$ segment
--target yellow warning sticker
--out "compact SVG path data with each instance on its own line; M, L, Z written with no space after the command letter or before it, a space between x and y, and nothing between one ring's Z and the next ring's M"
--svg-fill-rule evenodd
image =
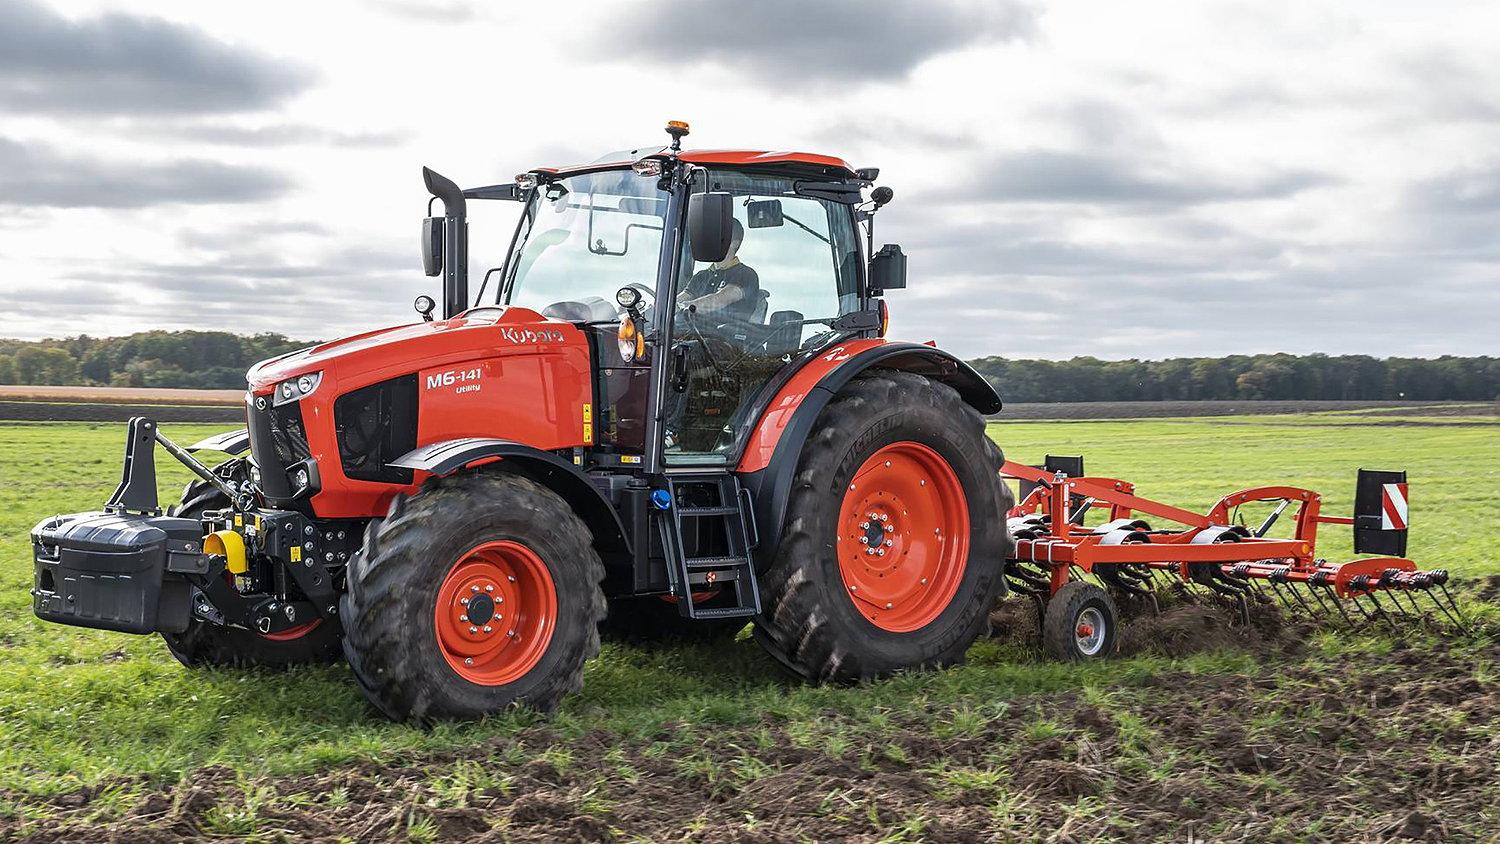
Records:
M642 462L642 457L638 455L622 455L620 459L621 463L630 464L638 464Z
M236 514L234 518L234 523L236 527L244 527L244 520L242 515Z
M302 548L299 546L292 546L289 553L291 562L296 563L301 561L302 557Z
M590 403L584 403L582 406L582 419L585 424L592 423L592 409Z
M585 442L592 442L593 436L593 428L592 423L585 422L583 426L583 438Z

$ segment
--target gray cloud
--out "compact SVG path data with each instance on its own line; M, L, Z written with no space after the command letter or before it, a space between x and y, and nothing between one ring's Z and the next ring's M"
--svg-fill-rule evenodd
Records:
M1110 156L1035 150L993 156L979 167L960 196L970 201L1117 204L1148 204L1189 205L1214 202L1280 198L1335 183L1333 177L1305 170L1283 171L1253 179L1230 181L1178 168L1157 167Z
M149 114L239 111L266 108L306 88L312 75L305 69L224 43L200 31L160 19L123 13L111 13L75 21L30 0L0 0L0 105L17 110L48 113Z
M145 133L178 141L188 141L227 146L264 147L299 145L359 148L391 147L407 139L404 134L397 132L343 132L306 124L285 123L254 127L209 122L182 123L158 122L148 127L131 127L134 134Z
M292 187L287 177L270 169L225 164L211 161L187 159L166 163L138 163L69 156L36 142L23 143L0 136L0 206L19 206L71 208L137 208L166 203L240 203L272 199Z
M1031 7L1009 0L938 2L835 0L808 3L804 0L659 0L648 7L630 6L600 29L601 44L619 58L641 58L679 65L683 63L721 65L763 81L784 82L897 80L931 57L978 44L1030 39L1037 30L1037 15Z

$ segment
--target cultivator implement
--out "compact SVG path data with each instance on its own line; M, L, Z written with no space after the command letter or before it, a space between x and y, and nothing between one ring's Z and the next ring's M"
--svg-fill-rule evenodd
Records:
M1084 476L1082 457L1049 457L1041 468L1007 461L1000 475L1020 481L1019 503L1007 514L1016 547L1005 569L1012 590L1035 599L1047 614L1058 595L1073 581L1092 582L1112 595L1109 601L1096 600L1095 610L1113 611L1113 596L1140 599L1159 611L1158 593L1165 589L1200 590L1232 603L1248 624L1251 601L1277 602L1289 611L1321 619L1331 618L1358 627L1430 616L1426 604L1460 630L1464 624L1448 588L1446 570L1421 570L1404 556L1408 537L1406 473L1360 470L1353 516L1322 515L1322 496L1311 490L1288 486L1256 487L1223 497L1203 515L1138 496L1134 485L1120 479ZM1354 532L1354 553L1374 555L1339 564L1317 556L1318 527L1325 524L1350 525ZM1263 502L1275 506L1256 527L1233 523L1240 507ZM1272 528L1293 507L1291 537L1271 537ZM1109 509L1104 523L1085 527L1086 514L1101 507ZM1080 624L1074 631L1080 647L1091 638L1093 624ZM1145 515L1174 523L1171 529L1154 528Z

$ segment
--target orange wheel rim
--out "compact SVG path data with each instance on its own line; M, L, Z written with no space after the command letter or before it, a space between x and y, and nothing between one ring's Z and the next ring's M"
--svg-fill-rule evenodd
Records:
M962 579L967 563L970 528L967 503L960 481L950 464L933 449L920 443L903 441L880 448L859 467L844 493L838 521L837 550L840 572L847 593L860 613L878 627L893 632L910 632L931 623L948 607Z
M535 667L547 648L556 625L557 597L551 573L540 557L531 549L515 541L493 541L474 547L456 562L438 589L435 622L438 645L446 661L459 675L476 684L493 686L513 683Z
M275 633L263 633L259 634L263 639L280 642L294 641L307 635L322 625L322 618L304 624L295 626Z

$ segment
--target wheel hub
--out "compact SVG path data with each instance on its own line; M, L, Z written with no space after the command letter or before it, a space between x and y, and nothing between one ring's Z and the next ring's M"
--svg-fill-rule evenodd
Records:
M840 569L847 591L859 611L877 626L897 633L913 630L932 622L947 606L961 581L967 555L969 527L967 505L957 475L937 451L916 442L898 442L881 448L860 466L846 491L840 508L837 547Z
M550 572L536 552L516 541L487 542L469 551L456 562L437 591L435 623L439 647L448 664L464 678L483 685L502 685L520 678L539 661L549 642L556 622L557 598Z

